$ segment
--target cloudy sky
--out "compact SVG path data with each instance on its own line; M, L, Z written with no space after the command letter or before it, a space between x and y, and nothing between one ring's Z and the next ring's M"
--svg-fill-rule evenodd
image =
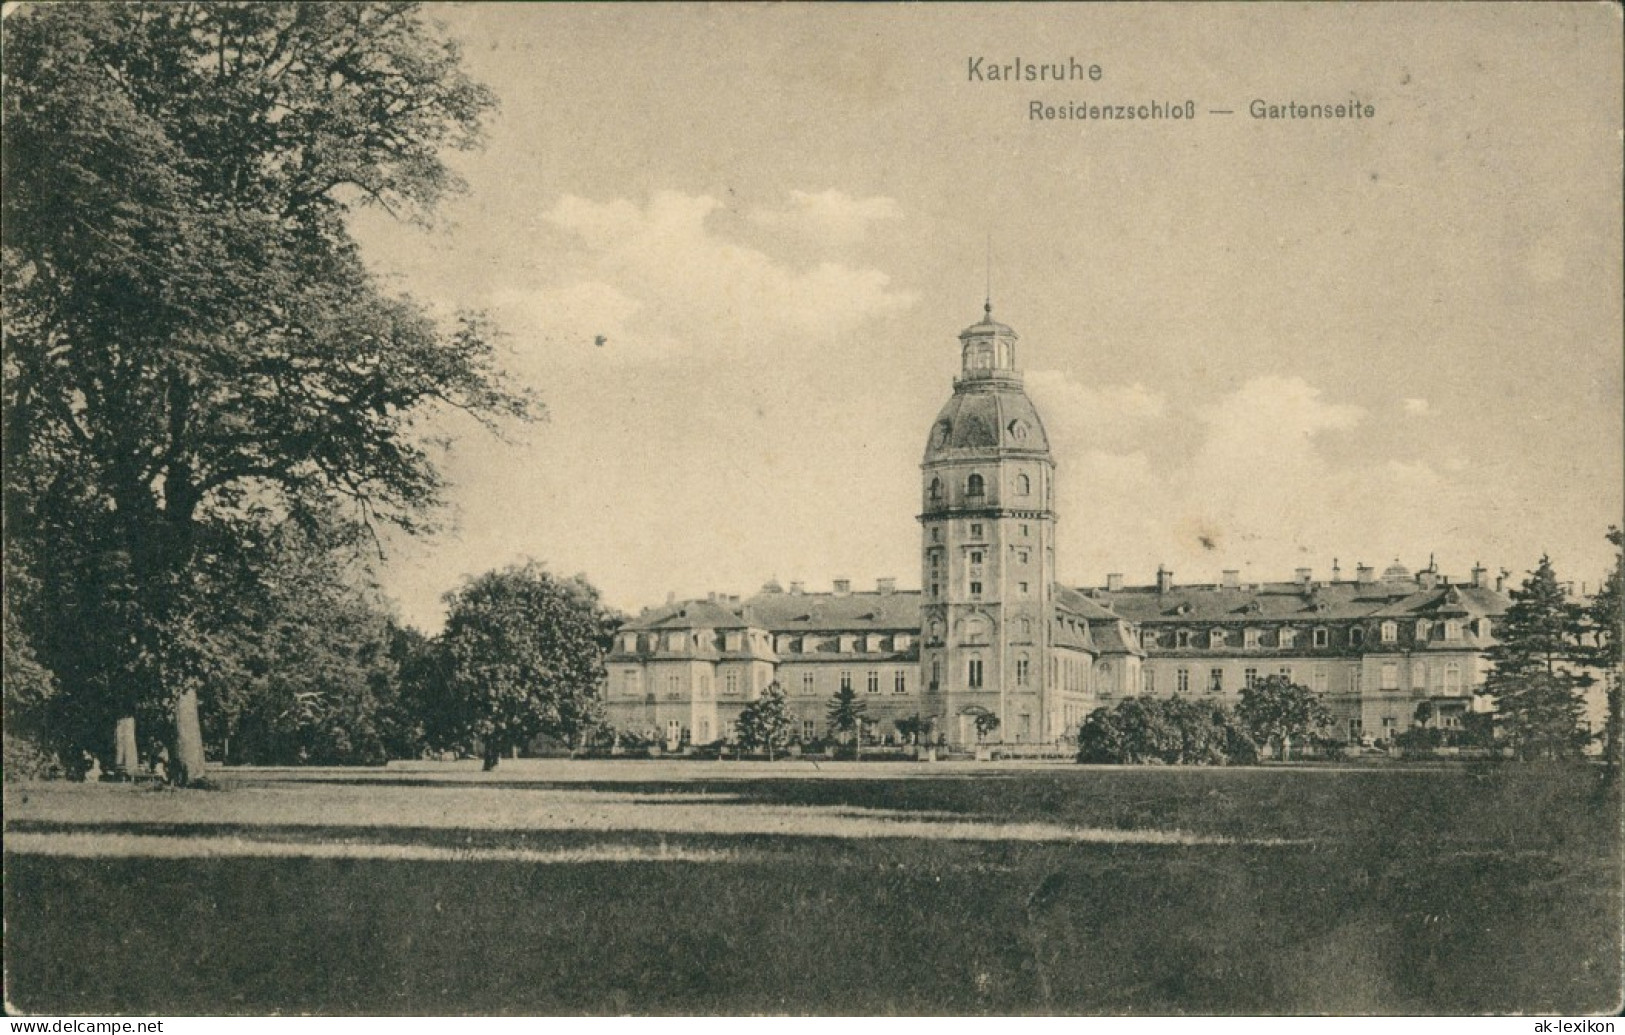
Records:
M918 583L918 459L958 364L956 333L980 316L990 239L994 311L1022 335L1020 359L1060 465L1058 568L1066 582L1149 581L1163 562L1182 580L1289 577L1294 567L1438 561L1448 574L1482 563L1522 573L1548 551L1564 577L1595 582L1609 562L1604 530L1622 514L1621 106L1619 10L1607 5L1079 6L588 6L472 4L434 9L502 102L483 151L454 159L472 189L428 232L366 214L357 227L372 264L397 287L440 306L486 308L504 328L507 367L544 396L551 418L502 442L468 431L445 460L456 489L446 535L393 546L384 581L410 621L436 628L443 594L467 575L529 556L588 578L629 611L678 595L754 591L765 579ZM1031 120L1033 100L1053 105L1194 102L1195 120ZM974 82L970 60L1098 63L1099 82ZM1370 119L1257 120L1250 103L1349 103L1372 106Z

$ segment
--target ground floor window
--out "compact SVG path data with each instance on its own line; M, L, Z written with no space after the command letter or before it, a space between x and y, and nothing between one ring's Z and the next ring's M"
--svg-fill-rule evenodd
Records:
M802 740L809 741L815 739L816 733L815 724L813 720L808 719L802 721Z

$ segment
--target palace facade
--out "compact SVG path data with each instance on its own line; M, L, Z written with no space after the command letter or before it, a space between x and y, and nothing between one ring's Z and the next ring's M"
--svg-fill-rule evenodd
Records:
M920 591L898 590L890 578L863 592L839 580L828 593L769 584L751 598L715 595L650 609L620 628L607 660L606 717L619 728L652 730L672 745L728 739L741 709L775 680L785 692L801 740L826 737L828 701L846 685L863 697L874 736L894 736L898 719L931 718L938 737L953 745L1058 743L1070 738L1089 711L1130 695L1204 697L1233 704L1248 683L1278 673L1323 694L1343 740L1384 739L1408 727L1425 700L1441 725L1458 725L1487 669L1482 655L1509 600L1481 569L1456 582L1430 567L1414 575L1397 562L1379 574L1361 564L1347 580L1336 565L1324 581L1302 568L1291 582L1244 583L1231 571L1216 585L1177 585L1164 569L1152 584L1127 586L1114 574L1104 587L1072 588L1056 582L1054 489L1057 469L1040 416L1023 389L1014 330L992 319L990 305L982 320L960 333L961 369L951 395L931 426L920 470ZM979 735L977 718L988 714L999 720L993 732Z

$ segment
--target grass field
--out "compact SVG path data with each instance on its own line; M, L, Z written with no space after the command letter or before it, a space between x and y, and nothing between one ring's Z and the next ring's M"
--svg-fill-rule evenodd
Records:
M1587 770L1508 767L1187 769L993 765L783 764L510 761L490 775L452 764L364 770L235 770L221 773L224 790L173 792L107 785L21 784L6 787L5 892L7 999L21 1012L182 1014L967 1013L1505 1013L1590 1014L1617 1010L1621 986L1620 803Z

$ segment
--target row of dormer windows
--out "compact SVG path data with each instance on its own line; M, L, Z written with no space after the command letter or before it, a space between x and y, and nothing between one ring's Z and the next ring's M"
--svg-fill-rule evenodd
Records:
M695 653L708 649L735 652L775 648L781 653L811 653L825 651L838 651L842 653L877 653L908 650L912 644L914 635L906 633L882 634L844 634L833 636L780 635L775 639L764 631L750 630L717 634L707 631L682 630L659 633L620 633L619 646L622 652L659 651L678 653Z
M1469 630L1476 637L1488 637L1490 630L1490 619L1480 617L1469 624L1454 619L1440 621L1421 619L1414 622L1384 621L1371 630L1359 624L1334 630L1328 626L1301 627L1285 626L1270 628L1245 627L1240 630L1240 645L1244 650L1326 648L1334 645L1360 647L1372 642L1389 645L1405 642L1417 643L1462 641ZM1221 649L1237 646L1237 631L1232 627L1215 627L1204 630L1181 628L1171 630L1148 628L1142 630L1142 646L1149 648L1198 649Z

